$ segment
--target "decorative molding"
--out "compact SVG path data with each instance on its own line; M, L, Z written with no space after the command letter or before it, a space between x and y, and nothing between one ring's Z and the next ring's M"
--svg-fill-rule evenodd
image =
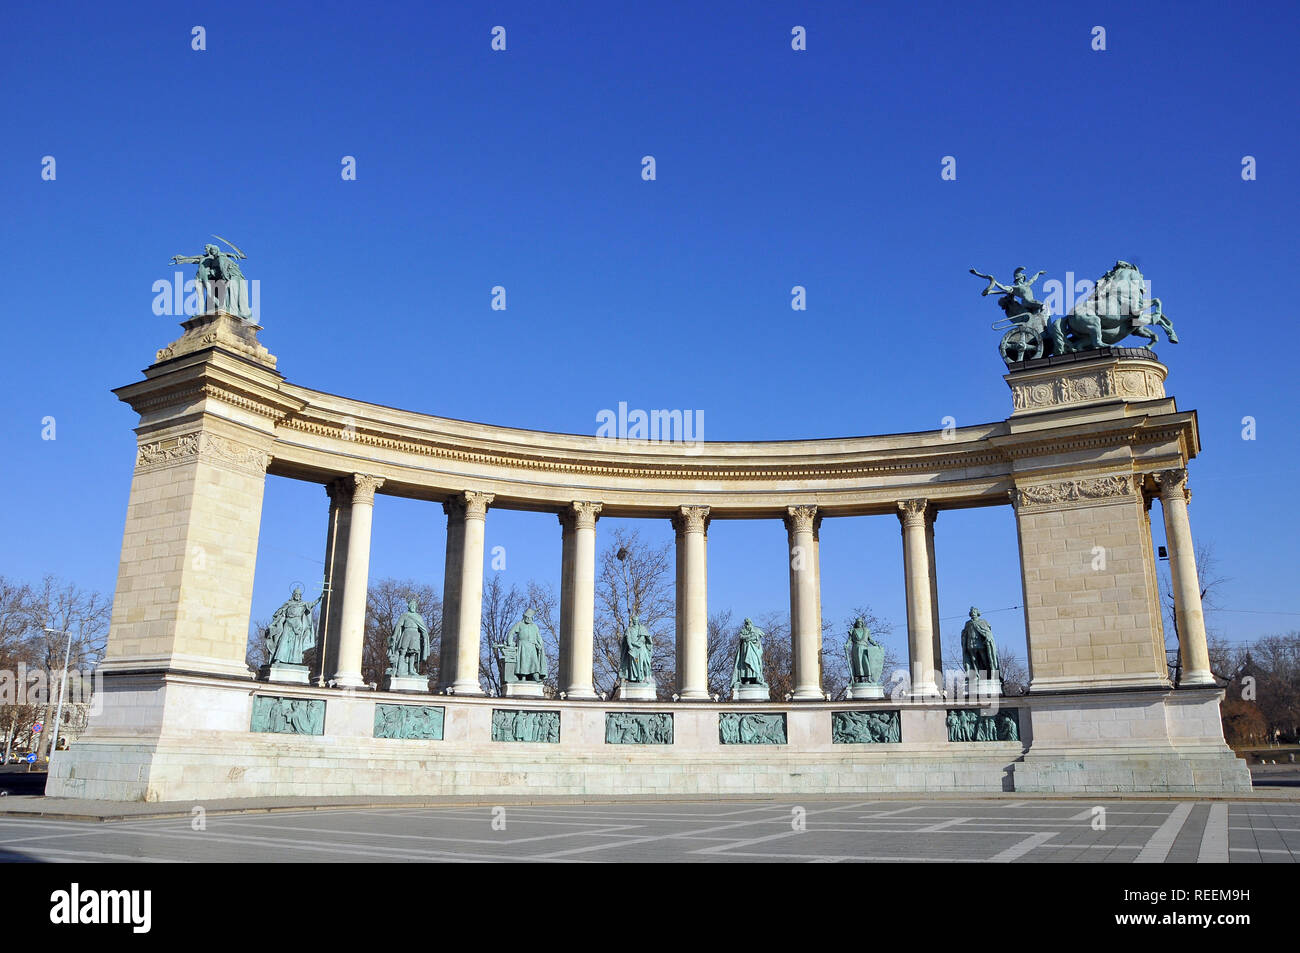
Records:
M603 504L596 502L576 501L571 504L575 522L575 529L594 529Z
M1134 496L1136 489L1132 475L1110 475L1103 477L1019 486L1008 492L1013 504L1018 509L1085 503L1092 501Z
M465 515L467 519L473 519L484 520L488 508L495 498L495 494L476 491L465 491L463 495L465 506Z
M1042 372L1020 372L1034 374L1035 379L1008 383L1011 388L1014 408L1017 413L1043 410L1113 399L1136 400L1151 400L1165 397L1163 368L1142 363L1138 366L1118 364L1085 372L1068 373L1058 369ZM1044 378L1048 374L1057 375Z
M796 463L785 467L759 466L718 467L705 465L691 466L680 460L627 464L591 459L573 462L520 450L504 453L467 449L444 440L407 437L400 439L381 435L359 420L354 427L345 427L288 416L279 425L284 429L361 446L481 466L540 471L592 476L674 480L831 479L868 478L940 470L954 470L1008 463L1008 455L999 449L984 449L961 452L939 452L921 459L910 457L896 462L885 460L869 463Z
M817 519L818 507L814 505L797 505L787 507L787 514L784 519L787 530L792 536L802 533L813 533Z
M166 439L139 445L137 449L136 470L149 470L186 461L190 458L202 458L209 462L219 463L242 472L264 475L272 457L266 451L246 445L208 431L197 431Z
M706 506L682 506L673 521L675 529L680 533L706 533L710 507Z
M352 478L353 486L352 502L354 506L358 504L373 504L376 491L385 483L384 479L376 476L365 474L354 474Z
M1188 477L1188 471L1184 468L1174 468L1161 471L1154 475L1162 502L1173 500L1181 493L1185 503L1190 503L1191 493L1187 485Z
M915 498L897 502L899 520L905 528L924 527L928 516L932 513L933 509L928 499L920 498Z

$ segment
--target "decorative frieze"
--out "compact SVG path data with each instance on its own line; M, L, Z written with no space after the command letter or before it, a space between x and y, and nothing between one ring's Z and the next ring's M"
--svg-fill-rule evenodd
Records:
M666 745L674 744L672 713L654 712L647 713L635 712L607 712L605 716L606 731L605 738L607 744Z
M786 715L782 713L723 712L719 714L719 733L720 741L723 745L744 744L768 744L783 745L787 743Z
M832 743L839 744L901 743L900 713L897 709L888 711L837 711L832 713Z
M988 712L972 709L948 709L946 715L949 742L1020 741L1020 731L1018 709L1012 708Z
M376 704L372 737L386 739L415 740L443 740L445 708L436 706Z
M516 710L494 709L492 713L492 740L498 742L534 742L558 744L560 739L560 712L554 711Z
M256 695L253 699L250 731L257 733L281 733L319 736L324 734L324 720L326 701L319 699Z
M1111 475L1103 477L1018 486L1009 492L1013 505L1019 509L1078 504L1114 498L1133 497L1137 491L1132 475Z
M136 470L148 470L183 462L192 458L200 457L243 472L264 474L272 458L266 451L245 445L208 431L198 431L137 446Z
M1153 361L1121 361L1106 366L1083 371L1066 372L1060 368L1018 372L1007 376L1016 413L1039 411L1115 399L1139 401L1164 398L1165 367Z

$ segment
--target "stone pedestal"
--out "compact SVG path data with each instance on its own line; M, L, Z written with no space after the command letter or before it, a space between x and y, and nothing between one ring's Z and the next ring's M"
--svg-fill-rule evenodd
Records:
M736 687L733 693L733 701L757 701L770 702L770 685L741 684Z
M996 698L1002 695L1002 684L999 672L994 672L987 678L978 676L974 677L967 677L966 688L968 695L979 698Z
M862 683L851 683L848 690L848 697L852 699L880 699L884 697L884 692L882 686L876 683L860 682Z
M264 681L305 685L309 684L308 666L279 663L274 663L263 667L259 672L259 678Z
M615 698L620 700L655 701L657 696L656 684L653 680L645 682L621 682L615 692Z
M535 698L544 697L543 682L521 681L515 682L506 682L504 690L504 697Z
M423 676L386 676L383 687L385 691L429 693L428 677Z

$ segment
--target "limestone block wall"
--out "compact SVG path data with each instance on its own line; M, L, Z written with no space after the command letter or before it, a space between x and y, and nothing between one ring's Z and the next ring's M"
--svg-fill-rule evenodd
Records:
M268 452L216 429L218 423L205 416L182 432L149 435L141 439L129 501L108 645L103 666L105 671L164 667L247 676L244 660Z
M1128 473L1018 483L1013 495L1020 548L1032 692L1087 687L1168 686L1161 621L1152 589L1155 577L1151 553L1149 524L1136 480Z

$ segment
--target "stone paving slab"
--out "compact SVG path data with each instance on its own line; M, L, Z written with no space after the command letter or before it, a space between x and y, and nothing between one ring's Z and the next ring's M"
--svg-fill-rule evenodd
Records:
M1300 854L1300 804L1265 800L1200 801L1132 798L1109 800L986 796L960 799L882 798L657 800L550 801L496 805L473 803L362 805L252 811L159 817L120 816L114 825L13 813L0 818L0 860L12 862L445 862L673 862L1156 863L1195 861L1293 863Z

